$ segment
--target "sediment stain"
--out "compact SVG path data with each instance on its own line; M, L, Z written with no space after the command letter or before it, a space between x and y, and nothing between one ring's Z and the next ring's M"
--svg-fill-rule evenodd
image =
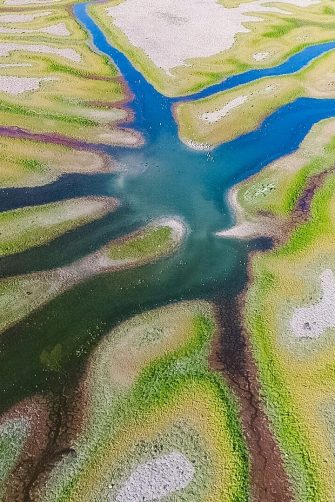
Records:
M223 378L227 381L238 400L241 420L249 453L250 463L251 497L254 502L291 502L293 498L291 487L283 462L279 448L272 434L269 421L266 415L260 395L260 388L257 376L257 369L252 356L251 348L242 325L241 316L243 305L241 298L229 299L219 298L216 303L217 311L218 329L214 338L209 361L212 369L222 374Z

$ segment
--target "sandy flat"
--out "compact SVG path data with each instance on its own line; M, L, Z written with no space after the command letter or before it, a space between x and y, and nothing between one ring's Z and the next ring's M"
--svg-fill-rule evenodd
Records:
M335 327L335 277L333 271L328 268L321 273L320 278L322 294L321 299L312 305L296 308L290 322L290 326L292 331L296 337L307 338L316 338L322 335L327 329Z
M253 59L256 61L261 61L267 58L270 54L269 52L260 52L253 54Z
M33 65L29 63L0 63L0 68L4 68L21 67L30 67Z
M40 31L41 33L45 33L58 36L68 36L71 34L70 33L65 24L66 23L56 23L58 24L51 25L40 29L35 31Z
M238 239L245 239L247 240L261 236L265 236L269 233L267 225L261 221L255 222L247 222L239 224L229 228L229 229L217 232L216 234L218 237ZM274 224L273 219L270 223Z
M138 466L129 477L124 485L119 491L115 499L110 497L110 502L141 502L158 500L184 488L192 481L195 471L193 464L182 454L178 452L172 452L166 455L161 456L147 463Z
M75 62L80 62L81 58L80 54L72 48L57 48L46 45L38 45L7 43L0 43L0 56L7 56L11 53L15 51L19 51L36 53L53 54Z
M71 34L64 23L57 23L59 24L52 25L39 29L24 29L18 28L0 27L0 33L9 34L24 34L41 33L45 33L58 36L67 36Z
M8 6L14 6L25 5L34 4L38 5L45 4L51 4L59 2L61 0L5 0L4 4Z
M115 25L124 32L131 44L142 49L157 67L161 68L168 72L174 67L184 65L186 61L192 58L208 57L231 48L238 33L246 33L250 31L244 24L251 21L261 21L261 18L255 17L254 13L287 12L278 8L279 4L258 0L243 3L233 8L224 7L215 0L195 0L191 2L187 0L126 0L114 6L107 9L107 15L111 16ZM295 0L291 2L285 0L280 3L291 4L302 7L307 7L318 2L318 0Z
M23 23L30 22L37 18L44 17L50 15L51 13L49 10L48 12L44 12L40 13L39 12L26 14L8 14L0 15L0 22L3 23Z
M207 151L211 149L211 147L210 145L206 143L202 143L196 142L193 140L183 140L186 146L187 146L192 149L200 151Z
M25 92L31 91L35 91L39 89L42 82L47 81L53 80L55 79L45 78L22 77L8 76L0 76L0 92L4 92L9 94L16 95L21 94Z
M248 95L242 95L235 98L226 104L225 106L218 110L216 110L212 112L206 112L201 115L201 119L210 123L214 123L220 120L228 114L229 114L230 110L231 110L241 105L247 101L249 97Z

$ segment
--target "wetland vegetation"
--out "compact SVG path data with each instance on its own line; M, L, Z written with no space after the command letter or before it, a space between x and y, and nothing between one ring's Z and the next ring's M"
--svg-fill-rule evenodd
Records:
M201 0L193 10L185 0L141 3L142 14L137 0L83 4L65 0L3 0L0 7L0 342L0 499L6 501L88 501L139 502L145 500L224 502L321 502L334 500L334 332L335 326L334 207L334 152L335 130L333 8L328 0L295 0L278 3ZM143 26L158 28L149 39ZM228 29L221 32L224 18Z

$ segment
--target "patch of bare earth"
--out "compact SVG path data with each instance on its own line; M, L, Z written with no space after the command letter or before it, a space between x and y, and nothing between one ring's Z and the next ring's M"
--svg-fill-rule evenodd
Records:
M235 300L229 300L220 299L217 306L217 316L219 328L214 339L210 356L210 365L213 370L221 374L224 379L229 385L238 400L240 411L240 416L249 454L250 462L251 493L253 502L293 502L293 496L288 478L284 468L280 450L273 436L260 396L260 388L257 376L257 370L241 320L242 303L241 299Z

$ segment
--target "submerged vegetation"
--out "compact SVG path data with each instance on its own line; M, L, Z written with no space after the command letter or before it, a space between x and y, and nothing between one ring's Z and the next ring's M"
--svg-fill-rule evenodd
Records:
M153 228L144 233L140 233L122 243L109 246L108 251L108 257L114 260L132 259L141 258L144 256L150 258L166 253L171 245L172 227L164 227Z
M92 355L84 378L82 399L87 403L87 414L80 432L72 441L77 453L76 458L56 465L43 492L36 488L36 500L77 500L106 499L121 500L120 494L134 470L152 458L158 458L171 451L181 453L193 466L193 477L183 491L183 500L194 500L198 498L209 500L248 500L248 469L244 443L236 413L236 405L229 391L217 377L209 371L207 361L210 342L215 326L211 304L193 302L177 304L167 308L148 312L127 321L109 334ZM127 490L131 500L144 487L140 485L131 485ZM178 489L171 484L171 495ZM110 357L115 363L110 367ZM150 484L145 488L150 494Z
M334 31L333 8L330 1L299 0L281 3L204 0L191 8L187 1L135 0L89 4L88 11L122 53L114 52L119 69L108 56L108 44L97 27L89 34L84 29L86 14L67 0L3 0L0 15L0 180L1 196L0 235L0 497L4 502L32 500L42 502L139 502L153 500L217 502L322 502L334 499L335 473L334 427L335 229L335 120L331 117L314 124L299 146L294 134L306 117L304 110L286 127L267 124L260 145L253 144L244 158L240 146L254 140L252 134L210 153L211 148L256 129L268 115L303 96L327 98L334 108L335 53L326 53L294 74L262 78L217 94L205 88L239 72L276 64L310 44L332 39ZM224 195L228 185L236 226L220 231L231 223ZM242 242L238 238L270 237L270 244ZM194 99L172 100L166 97L205 91ZM275 132L282 135L284 148L270 144ZM309 125L332 114L307 116ZM155 24L154 44L147 33ZM129 61L144 75L140 78Z

